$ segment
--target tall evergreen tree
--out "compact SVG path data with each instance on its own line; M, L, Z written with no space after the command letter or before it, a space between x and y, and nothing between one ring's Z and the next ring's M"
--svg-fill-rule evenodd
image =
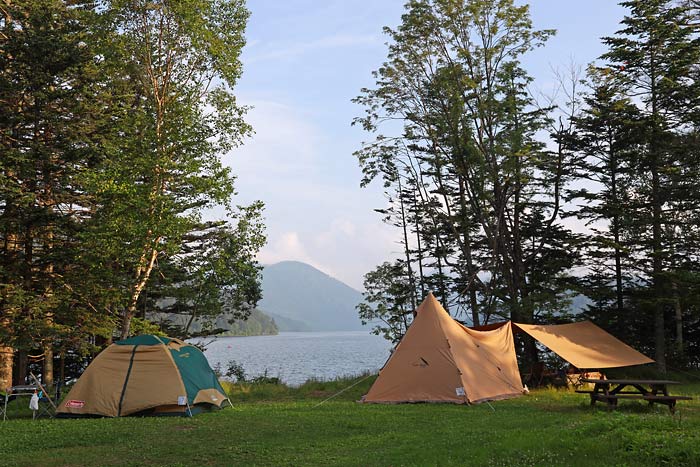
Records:
M78 287L68 279L80 254L73 240L84 210L90 203L80 185L80 174L90 166L99 147L98 130L104 122L103 77L89 26L95 18L88 4L50 0L27 0L3 3L0 21L0 150L0 236L2 243L0 262L0 341L4 346L3 361L0 365L0 385L8 383L14 348L19 350L19 380L26 376L26 352L38 348L45 354L44 379L49 384L53 379L53 346L60 340L66 340L85 331L61 321L68 307L85 310L73 292Z
M44 380L52 381L53 351L89 351L94 343L111 340L116 328L121 336L129 334L139 306L148 301L141 297L159 261L179 264L180 274L167 278L171 284L178 282L185 289L196 281L208 291L200 296L212 307L206 313L220 311L214 296L222 294L243 315L259 298L259 275L254 256L264 240L260 215L261 203L236 208L231 202L233 178L218 156L236 146L251 129L242 119L246 109L237 104L231 90L241 72L239 58L248 13L241 1L149 2L132 1L92 2L48 0L0 1L0 152L0 387L10 386L14 359L19 379L24 375L27 350L43 350L45 355ZM211 244L204 247L210 255L185 264L194 242L190 236L203 224L202 211L216 204L225 205L235 225L210 230ZM135 322L144 329L150 324L140 319Z
M631 313L626 310L625 301L632 278L629 252L635 242L626 226L633 167L636 156L645 146L640 111L624 93L612 69L589 68L590 91L584 98L585 107L580 115L574 118L575 130L565 143L578 154L575 164L576 178L583 187L571 190L568 198L580 207L575 214L589 225L594 234L587 242L591 271L584 279L586 294L595 299L595 306L589 309L588 315L631 343L638 338L630 332Z
M649 280L653 290L641 303L650 310L654 320L655 358L661 372L666 370L666 311L673 303L672 252L679 250L674 232L674 224L679 222L677 215L680 209L697 209L700 205L679 199L677 190L680 175L689 162L681 152L674 151L698 101L698 87L692 76L700 57L700 44L689 28L682 26L688 22L687 10L667 0L635 0L621 3L630 11L622 21L624 28L614 36L603 39L609 50L603 57L616 69L626 95L638 102L643 118L646 146L636 157L634 184L630 188L630 199L634 208L631 212L632 232L636 236L639 249L634 253L640 280Z
M412 285L407 279L407 275L405 270L406 264L403 260L398 260L392 263L386 262L366 274L364 282L363 302L357 306L358 312L363 324L373 323L372 332L385 338L395 344L400 341L413 319L416 307L412 304L412 296L414 292Z
M221 315L226 314L231 324L246 320L262 296L261 277L262 267L256 262L256 255L265 242L264 228L261 217L262 203L257 203L249 207L241 209L236 224L232 225L225 221L207 222L185 236L178 254L164 259L159 266L159 272L146 297L142 297L139 307L150 310L141 317L149 320L155 312L165 316L163 322L169 334L185 338L191 334L195 322L199 333L212 329ZM176 323L185 323L181 327Z

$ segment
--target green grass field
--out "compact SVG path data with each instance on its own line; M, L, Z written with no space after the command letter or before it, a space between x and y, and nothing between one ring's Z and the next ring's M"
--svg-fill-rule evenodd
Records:
M366 405L354 402L370 387L372 377L319 407L319 403L354 381L311 382L299 388L271 385L232 385L234 407L189 418L142 418L63 420L17 418L0 423L0 466L334 466L555 466L603 465L620 466L700 466L700 383L690 383L678 387L674 393L696 396L693 401L680 401L675 416L664 406L647 407L646 403L622 400L617 411L609 412L601 406L590 407L587 395L557 390L539 390L516 399L472 406L426 404Z

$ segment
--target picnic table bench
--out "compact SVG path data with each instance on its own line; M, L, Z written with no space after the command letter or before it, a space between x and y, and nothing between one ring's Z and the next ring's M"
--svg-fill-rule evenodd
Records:
M681 383L677 381L659 380L604 379L583 379L580 381L594 384L593 390L576 390L577 393L586 393L590 395L592 406L598 401L607 403L609 409L614 409L617 405L618 400L623 399L639 399L648 401L650 406L656 403L667 405L673 414L675 411L675 405L678 400L692 400L692 397L683 396L669 395L668 386Z

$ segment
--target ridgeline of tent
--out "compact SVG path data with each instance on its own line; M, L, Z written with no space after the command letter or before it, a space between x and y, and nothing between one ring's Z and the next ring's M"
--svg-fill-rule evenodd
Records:
M526 392L519 373L514 343L514 330L526 332L565 360L580 369L611 368L653 363L651 359L636 351L589 321L569 324L544 326L505 322L478 329L470 329L455 321L430 292L417 310L415 319L381 370L377 379L363 399L367 403L438 402L469 404L516 397Z

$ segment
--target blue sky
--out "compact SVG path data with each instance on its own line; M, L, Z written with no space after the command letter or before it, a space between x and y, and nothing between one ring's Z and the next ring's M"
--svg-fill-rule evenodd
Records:
M382 27L399 25L404 2L392 0L248 0L252 15L247 30L248 43L243 52L244 75L235 90L240 102L253 107L248 117L256 133L244 145L223 158L237 176L238 204L257 199L264 200L268 243L258 256L261 262L268 264L284 260L304 261L360 290L363 274L400 252L395 230L383 224L373 209L385 205L380 185L360 189L360 170L352 153L371 137L349 123L363 110L349 101L364 87L373 86L371 72L380 66L387 54ZM525 66L534 78L534 92L551 90L556 81L552 68L566 68L571 62L585 66L605 51L598 38L615 33L625 12L612 0L535 0L530 4L533 23L537 29L557 29L557 33L548 43L525 58Z

